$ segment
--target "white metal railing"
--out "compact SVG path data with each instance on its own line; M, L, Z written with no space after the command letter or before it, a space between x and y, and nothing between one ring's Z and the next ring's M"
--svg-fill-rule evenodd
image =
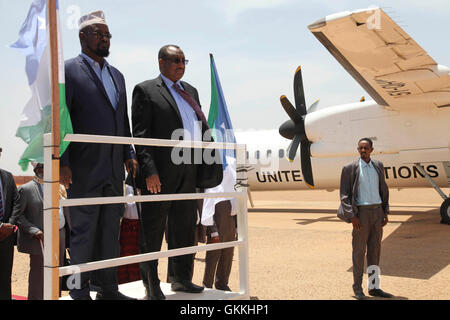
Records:
M44 137L44 252L44 299L48 300L55 297L55 281L59 281L59 277L95 270L142 262L205 251L222 249L237 246L239 250L239 274L240 292L238 298L243 299L249 299L249 257L247 195L246 183L238 184L236 192L212 193L168 194L137 196L125 196L94 198L66 199L60 200L60 205L64 207L87 205L94 205L133 202L167 201L190 200L206 198L237 198L238 207L237 218L237 226L238 240L234 241L173 249L165 251L147 253L63 267L55 266L52 259L54 254L58 254L59 233L53 234L49 232L55 224L59 224L59 217L52 206L52 184L60 182L53 180L53 175L55 163L52 159L51 148L51 135L47 133ZM108 136L71 134L65 136L65 141L75 142L121 144L145 145L151 146L214 149L236 149L236 167L245 166L246 146L241 144L194 141L135 138ZM245 170L237 170L237 181L247 181L247 174ZM57 272L57 279L54 273Z

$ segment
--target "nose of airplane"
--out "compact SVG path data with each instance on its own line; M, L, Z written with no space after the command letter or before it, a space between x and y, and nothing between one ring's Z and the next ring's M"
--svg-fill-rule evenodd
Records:
M291 120L287 120L279 127L279 131L280 135L287 139L291 140L294 138L295 134L295 123Z
M296 136L294 135L299 135L301 139L299 140L307 139L306 136L304 127L304 123L305 122L301 121L295 124L293 120L288 120L282 124L279 128L279 131L280 135L287 139L291 140Z

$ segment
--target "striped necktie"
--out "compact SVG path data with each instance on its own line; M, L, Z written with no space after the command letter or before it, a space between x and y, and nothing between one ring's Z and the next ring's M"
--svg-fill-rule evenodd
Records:
M181 90L179 86L174 83L173 87L176 91L191 107L195 112L198 118L203 122L207 129L208 128L209 128L207 121L200 107L194 98L190 97L192 96L184 90Z

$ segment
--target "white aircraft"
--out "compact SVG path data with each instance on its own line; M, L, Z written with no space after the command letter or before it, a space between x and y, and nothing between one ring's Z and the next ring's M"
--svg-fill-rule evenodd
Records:
M370 95L374 100L317 109L317 102L306 110L300 66L296 71L294 81L295 108L284 95L280 99L283 107L291 118L279 127L280 138L276 130L235 133L237 141L248 145L247 159L250 167L248 184L252 190L276 190L313 188L330 190L339 189L341 168L359 156L356 149L358 139L369 136L374 142L374 158L381 160L385 166L385 174L389 187L400 188L434 187L444 200L441 206L442 222L450 224L450 200L440 187L450 187L450 69L437 63L400 27L380 8L370 8L351 12L347 11L330 15L310 25L309 29L339 62ZM293 161L299 150L301 162ZM292 140L286 151L286 139Z

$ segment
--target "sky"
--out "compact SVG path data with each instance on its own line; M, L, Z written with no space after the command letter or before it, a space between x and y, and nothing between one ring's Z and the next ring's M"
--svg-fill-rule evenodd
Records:
M385 11L439 64L450 66L450 41L447 34L450 17L450 0L399 0L391 1L339 0L193 0L189 1L109 0L59 0L64 58L68 59L80 54L77 24L79 16L92 11L103 10L112 35L109 62L124 74L127 88L129 117L131 114L131 97L134 86L143 81L157 77L159 73L157 55L159 48L167 44L175 44L180 46L189 62L183 79L198 89L203 110L207 116L210 103L210 74L209 53L213 53L229 112L235 131L247 130L276 129L288 118L278 100L283 93L293 102L293 78L296 68L301 64L307 106L320 98L320 108L359 101L362 96L370 97L329 53L307 28L309 24L330 14L377 6ZM3 149L0 167L15 174L32 174L31 169L23 173L17 163L26 146L24 142L15 136L23 108L31 96L25 72L25 56L7 46L17 41L19 31L30 7L31 0L8 1L0 0L0 58L2 69L0 80L0 145Z

